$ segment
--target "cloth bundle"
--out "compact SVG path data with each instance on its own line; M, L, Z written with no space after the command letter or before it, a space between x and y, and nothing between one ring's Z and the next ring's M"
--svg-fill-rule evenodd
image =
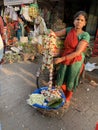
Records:
M41 35L47 34L47 30L48 32L45 21L44 20L41 16L37 16L35 19L34 24L34 37Z
M30 22L32 22L32 20L29 15L29 6L24 6L26 5L22 6L20 13L25 19L26 20Z

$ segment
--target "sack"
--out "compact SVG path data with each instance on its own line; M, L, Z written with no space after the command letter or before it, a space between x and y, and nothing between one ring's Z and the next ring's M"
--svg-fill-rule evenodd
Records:
M29 11L28 13L30 14L28 15L34 18L36 18L38 16L39 12L38 5L36 4L30 4Z
M20 36L20 42L24 43L28 43L28 37L26 37L22 36L21 38Z

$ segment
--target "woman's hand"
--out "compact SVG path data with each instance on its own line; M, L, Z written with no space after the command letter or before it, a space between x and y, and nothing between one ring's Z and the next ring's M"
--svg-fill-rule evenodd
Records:
M65 55L64 57L56 58L54 58L53 62L54 64L58 64L64 61L65 59Z
M51 29L48 35L49 36L55 36L56 37L55 31L54 33Z

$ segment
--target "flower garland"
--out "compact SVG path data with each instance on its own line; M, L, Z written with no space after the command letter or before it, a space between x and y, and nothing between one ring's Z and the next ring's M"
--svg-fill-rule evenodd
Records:
M52 35L51 36L47 35L46 34L43 38L44 50L43 55L43 59L42 70L46 68L49 69L49 74L50 72L49 77L49 89L53 88L52 87L53 72L53 58L56 52L55 52L57 47L56 42L56 36Z

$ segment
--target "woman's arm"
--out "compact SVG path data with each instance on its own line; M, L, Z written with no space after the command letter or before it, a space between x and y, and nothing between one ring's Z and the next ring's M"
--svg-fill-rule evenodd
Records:
M71 59L77 57L75 56L79 56L82 52L84 52L88 45L87 41L81 40L83 41L80 41L76 49L76 51L72 52L74 53L69 54L66 56L61 57L59 58L55 58L54 60L54 64L57 64L63 62L63 61Z
M66 34L66 29L65 28L59 31L55 32L56 36L59 36L57 37L62 36Z
M76 51L66 56L65 59L71 59L77 57L75 56L79 56L82 52L84 52L88 45L87 41L81 40L83 41L80 41L76 49Z
M50 36L53 35L58 37L62 36L66 34L66 29L65 28L59 31L54 32L54 31L51 30L49 34Z

